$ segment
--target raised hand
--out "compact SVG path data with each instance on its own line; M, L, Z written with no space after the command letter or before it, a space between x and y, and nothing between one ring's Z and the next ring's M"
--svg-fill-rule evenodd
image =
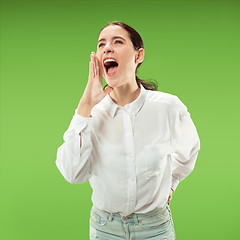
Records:
M79 103L77 111L78 114L85 117L90 117L92 108L98 103L109 93L113 90L111 87L107 87L107 88L103 90L102 68L99 60L97 56L93 51L91 54L91 60L89 64L89 73L88 82L82 97Z

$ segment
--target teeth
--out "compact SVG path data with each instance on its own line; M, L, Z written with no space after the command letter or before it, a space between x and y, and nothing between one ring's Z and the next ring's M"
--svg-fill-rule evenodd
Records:
M106 59L104 62L104 63L109 62L117 62L115 60L111 59Z

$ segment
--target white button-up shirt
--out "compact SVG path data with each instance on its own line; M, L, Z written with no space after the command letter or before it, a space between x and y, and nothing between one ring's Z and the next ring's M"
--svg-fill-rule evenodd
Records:
M89 181L93 190L92 197L93 204L100 209L110 212L118 212L124 216L134 213L145 213L157 207L162 207L166 204L171 188L175 190L180 181L190 174L194 167L200 147L200 140L194 124L186 107L177 96L164 92L147 90L141 85L141 92L136 100L122 107L113 102L108 94L103 100L92 108L91 117L83 117L77 114L76 110L69 127L63 136L64 142L58 149L56 164L60 172L68 182L75 184ZM80 136L81 132L82 144L80 148Z

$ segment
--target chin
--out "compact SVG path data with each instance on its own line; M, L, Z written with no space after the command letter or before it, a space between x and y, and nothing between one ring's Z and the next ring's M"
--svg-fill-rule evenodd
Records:
M117 79L105 79L107 84L109 84L107 85L113 88L119 87L120 83L119 85L119 80Z

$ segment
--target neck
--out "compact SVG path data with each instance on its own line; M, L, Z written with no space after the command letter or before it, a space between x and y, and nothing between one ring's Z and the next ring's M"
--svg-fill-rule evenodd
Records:
M113 89L113 91L109 94L111 98L116 104L120 106L124 106L134 101L139 95L141 90L138 86L136 81L135 80L133 84L127 83Z

